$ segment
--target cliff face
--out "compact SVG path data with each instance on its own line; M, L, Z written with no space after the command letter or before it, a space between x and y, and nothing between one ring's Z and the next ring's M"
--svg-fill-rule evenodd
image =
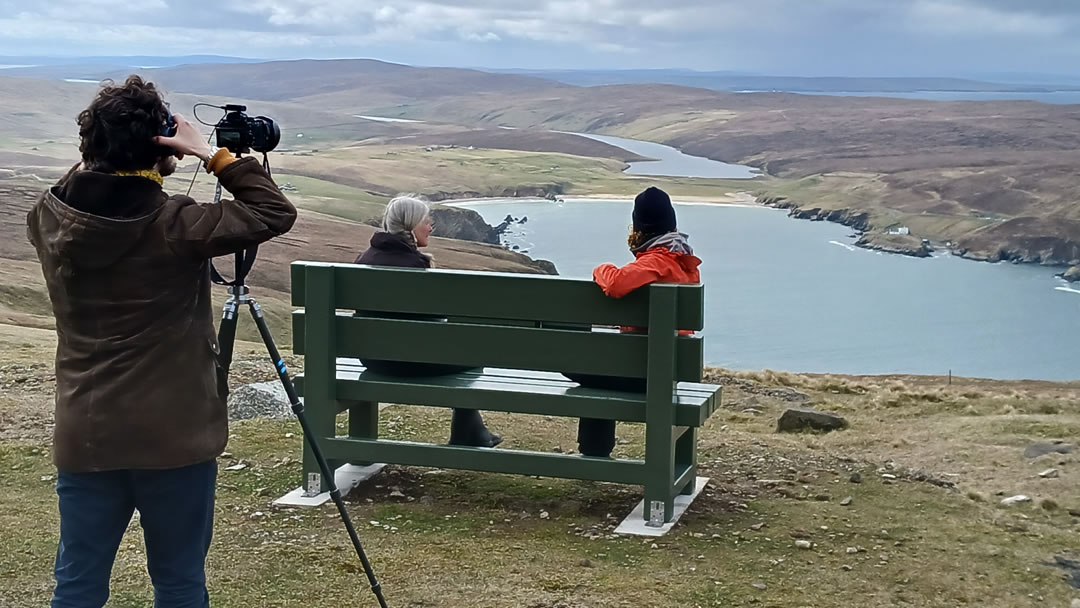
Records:
M437 205L432 207L432 215L435 226L433 236L444 238L482 243L500 246L500 235L505 231L509 224L505 222L496 227L490 225L475 210ZM543 274L558 275L557 269L554 264L548 260L534 259L507 250L506 253L512 253L515 259L522 259L527 260L526 265L536 272Z
M1080 234L1080 221L1051 218L1020 217L1002 223L957 241L956 248L961 255L975 260L996 261L1009 261L1050 265L1080 265L1080 239L1072 235Z
M1080 265L1080 240L1073 235L1080 234L1080 221L1038 217L1017 217L951 241L950 250L956 254L972 260L993 262L1006 261L1047 265ZM900 235L873 234L874 229L882 230L885 226L875 226L870 212L851 209L825 209L796 202L786 198L765 196L758 199L760 203L773 207L789 210L789 216L800 219L835 222L866 233L857 245L885 251L890 247L898 248L895 252L910 255L919 255L923 238L943 243L951 239L939 234L909 235L914 239L881 239Z
M851 227L860 232L867 231L871 229L869 212L846 209L826 210L819 207L805 206L782 197L762 197L757 202L776 208L789 210L789 216L799 219L805 219L813 221L829 221Z
M433 235L439 237L494 244L499 244L499 230L486 223L480 214L473 210L438 205L433 207L431 213L435 227Z

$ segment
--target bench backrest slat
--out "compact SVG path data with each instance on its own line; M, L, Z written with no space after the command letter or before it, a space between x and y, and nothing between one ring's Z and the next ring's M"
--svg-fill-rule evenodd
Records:
M330 264L335 280L335 305L341 309L400 313L429 314L447 317L518 320L558 323L579 323L599 325L648 326L648 290L639 290L622 299L608 298L592 281L549 276L505 273L474 273L465 271L392 269L346 264ZM699 331L704 327L704 288L700 285L684 285L678 290L676 322L680 329ZM292 305L305 306L305 291L306 270L314 266L310 263L295 262L292 267Z
M649 338L648 334L629 334L612 331L594 332L392 319L377 319L337 315L335 327L335 356L345 358L374 359L561 372L645 378L648 372ZM702 340L695 337L679 337L674 348L678 380L694 382L700 381ZM294 317L294 353L309 354L304 312L295 312Z
M306 308L294 314L294 352L307 355L345 357L561 372L637 378L701 381L704 349L700 337L680 337L665 328L700 329L703 306L703 288L699 285L650 285L622 299L609 298L591 281L531 275L378 268L361 266L297 262L293 264L293 303ZM616 325L646 328L647 333L623 333L613 330L587 330L592 325ZM668 372L655 374L655 353L659 347L672 366ZM664 318L663 332L648 327L651 319Z

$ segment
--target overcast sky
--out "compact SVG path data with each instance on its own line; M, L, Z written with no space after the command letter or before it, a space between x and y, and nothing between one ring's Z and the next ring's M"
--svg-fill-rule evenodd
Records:
M44 0L0 0L0 55L167 55L212 54L264 58L366 57L422 65L543 68L680 68L747 71L797 75L963 75L1012 72L1080 74L1080 0L215 0Z

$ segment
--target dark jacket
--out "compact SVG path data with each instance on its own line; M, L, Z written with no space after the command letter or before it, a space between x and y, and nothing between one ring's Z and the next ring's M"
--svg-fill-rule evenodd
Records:
M296 210L253 157L236 161L218 173L221 185L238 199L204 206L185 196L167 196L156 182L142 177L73 170L40 197L28 214L28 235L37 252L53 306L57 332L54 461L59 470L68 472L176 468L214 459L227 443L226 382L217 365L218 345L214 328L208 262L212 257L230 254L287 232L296 220Z
M426 269L432 267L431 258L419 251L414 242L404 236L385 232L377 232L372 236L369 248L355 260L355 264ZM456 373L473 369L469 367L432 363L379 360L365 357L361 361L369 370L396 376L430 376ZM379 316L385 318L446 322L445 318L419 314L382 312ZM359 310L356 314L362 316L363 312Z
M415 244L403 236L386 232L376 232L370 240L370 247L356 259L355 264L417 268L431 268L431 258L419 251Z

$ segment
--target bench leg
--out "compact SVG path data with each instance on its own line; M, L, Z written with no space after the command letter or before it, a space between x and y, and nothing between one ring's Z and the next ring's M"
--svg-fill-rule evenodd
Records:
M312 433L319 439L336 437L336 415L338 410L336 402L322 402L308 401L305 405L305 415ZM329 486L322 474L305 436L303 454L303 476L301 486L307 495L313 495L329 491ZM332 473L343 463L338 461L328 460L327 463Z
M674 447L672 439L672 427L656 429L647 427L646 433L652 437L647 436L644 518L651 526L672 521L674 513L674 494L672 490L674 482Z
M689 427L677 441L675 447L675 468L676 474L688 469L692 472L682 488L675 488L680 495L692 495L695 489L697 464L696 451L697 427Z
M378 439L379 407L378 402L353 402L349 404L348 423L348 434L350 438ZM350 461L350 465L365 466L373 463L358 461Z
M671 491L670 475L663 479L646 482L644 499L645 501L644 518L647 522L660 524L672 521L674 514L674 498ZM653 516L657 510L655 521Z

